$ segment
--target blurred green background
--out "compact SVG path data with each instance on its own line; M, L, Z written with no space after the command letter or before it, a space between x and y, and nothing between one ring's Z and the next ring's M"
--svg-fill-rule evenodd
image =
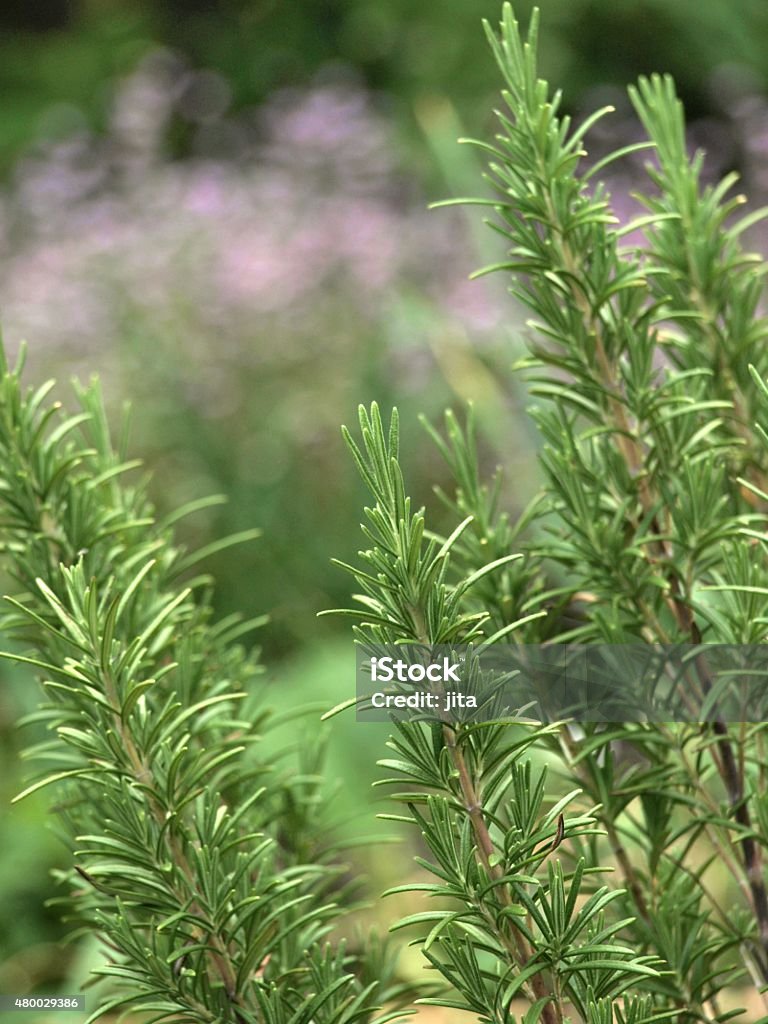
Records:
M66 402L68 377L99 372L116 423L126 397L134 406L131 449L155 471L152 494L160 512L212 491L229 499L186 524L183 541L195 545L255 524L264 530L260 542L212 557L207 567L219 578L219 610L273 615L262 635L268 700L336 702L352 685L352 646L341 624L315 614L346 601L349 582L329 558L354 558L363 493L341 445L339 423L355 421L357 402L397 403L403 413L405 461L413 494L441 514L430 490L445 474L416 420L417 410L437 419L446 405L475 401L484 433L484 458L507 467L509 507L524 504L536 488L535 437L524 417L525 397L507 370L521 349L521 316L499 280L466 281L471 269L499 254L499 244L473 211L427 211L429 200L483 190L476 154L453 141L462 133L489 138L500 83L482 31L481 18L497 21L501 4L487 0L267 0L80 0L6 0L0 7L0 319L11 354L27 339L30 383L57 376ZM768 7L763 0L542 0L541 72L564 89L566 107L576 118L609 101L618 111L594 136L597 151L632 140L635 130L623 88L641 72L672 71L692 119L691 142L707 146L711 173L739 169L756 202L767 192ZM94 950L55 945L67 930L43 901L56 893L49 871L66 855L42 799L8 808L26 772L15 721L38 700L35 680L3 668L0 696L0 799L0 992L77 987ZM338 806L373 827L368 782L374 776L372 727L339 720L331 744L330 774L345 780ZM620 197L632 184L631 166L611 183ZM526 21L532 4L520 1L515 8Z

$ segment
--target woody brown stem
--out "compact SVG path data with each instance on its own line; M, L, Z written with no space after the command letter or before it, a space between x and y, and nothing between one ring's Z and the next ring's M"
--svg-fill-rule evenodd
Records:
M463 753L456 742L456 732L447 722L443 727L443 737L453 764L457 772L464 806L472 825L481 861L488 875L493 881L501 883L504 873L500 865L493 863L494 846L484 815L480 798L467 766ZM563 1024L563 1014L560 1000L549 990L541 973L535 973L531 979L531 986L535 1000L546 998L550 1000L542 1012L541 1018L544 1024ZM518 930L512 928L512 949L506 934L500 937L523 969L527 966L533 954L526 939ZM507 885L501 884L495 888L505 906L512 905Z
M743 779L738 767L727 725L721 719L713 722L713 730L717 738L715 763L726 790L732 814L745 833L739 840L762 950L759 963L764 982L768 980L768 894L763 876L761 850L751 836L752 822L743 787ZM620 393L615 364L608 356L603 339L603 323L591 308L584 291L571 285L571 295L595 341L595 358L602 386L608 396L607 411L616 429L616 442L638 486L638 499L643 516L652 516L652 523L657 535L661 534L654 510L657 500L651 491L649 480L644 470L645 454L636 432L632 430ZM665 567L664 575L670 588L666 600L679 629L696 645L701 643L701 633L690 608L681 591L677 575ZM561 239L560 252L570 280L578 280L578 264L566 240ZM669 554L663 541L659 539L650 546L648 558L657 566L659 558L668 563ZM700 655L696 660L697 674L704 693L712 685Z
M450 721L444 718L442 726L443 739L458 778L463 807L470 821L475 839L479 858L489 878L496 883L495 890L505 906L511 906L512 902L508 887L503 881L504 875L502 867L494 862L495 847L485 817L481 796L467 764L464 754L457 742L456 731ZM548 988L543 974L538 972L530 979L531 1003L543 999L549 1000L542 1011L541 1018L543 1024L563 1024L563 1012L560 1000ZM523 969L530 963L533 953L524 935L513 926L510 932L499 927L498 922L492 921L493 925L512 960ZM431 646L425 617L422 609L415 604L410 609L418 642L426 647Z
M151 769L137 748L118 711L119 701L116 687L111 677L107 673L103 679L105 695L114 711L114 726L128 758L134 778L145 786L152 778ZM220 935L207 932L206 937L211 946L210 958L216 972L220 977L228 998L232 1002L236 1019L243 1023L244 1019L236 1007L243 1004L237 989L236 978L230 960L230 954L226 944ZM187 882L191 892L195 891L195 876L177 836L169 833L169 844L174 860ZM148 801L155 820L163 830L166 825L166 812L148 791ZM205 916L198 900L194 898L190 906L190 913L201 918L201 925ZM186 898L180 893L179 904L183 904Z
M636 907L641 916L647 923L650 919L650 914L643 890L628 854L620 837L614 821L609 815L604 813L599 817L605 829L612 852L619 866L626 886L632 896ZM560 736L565 755L572 766L576 755L575 744L569 727L566 722L561 729ZM578 772L578 777L588 792L590 786L590 781L585 771L582 767Z

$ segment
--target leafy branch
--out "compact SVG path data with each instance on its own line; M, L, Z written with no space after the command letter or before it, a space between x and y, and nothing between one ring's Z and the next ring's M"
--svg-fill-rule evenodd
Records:
M128 1006L155 1019L303 1024L318 1020L346 1024L371 1017L377 998L402 1003L397 981L379 956L380 978L362 984L366 960L328 945L327 935L348 899L329 832L303 779L260 758L255 744L271 720L257 693L257 658L240 642L260 621L213 620L209 577L189 572L211 549L190 553L173 543L172 525L156 521L143 484L129 483L135 465L112 446L97 385L77 391L81 411L66 417L47 397L51 385L24 391L19 367L10 371L3 361L0 382L0 551L17 588L2 619L2 630L21 646L3 654L42 675L48 700L32 718L51 734L29 752L47 768L21 795L55 785L58 811L73 837L74 866L67 876L70 914L101 937L107 959L101 970L115 991L91 1018ZM295 836L277 827L287 801L294 811Z
M447 994L425 1001L475 1011L490 1020L506 1020L516 999L526 998L532 1009L526 1019L561 1024L572 1004L586 1021L602 1000L616 998L639 978L657 977L654 956L638 956L627 946L612 940L618 928L603 921L605 908L623 895L603 885L590 891L590 878L597 868L579 857L569 872L553 856L566 838L577 841L595 832L592 813L570 814L577 789L545 809L543 775L534 778L532 763L520 761L525 752L557 731L557 726L510 728L503 720L468 724L443 711L429 721L398 721L391 745L397 757L379 763L397 774L383 783L400 786L405 775L411 788L395 797L409 813L395 816L418 827L432 857L418 862L438 879L427 886L407 885L395 891L423 890L451 901L451 909L416 913L396 927L431 926L421 945L426 957L462 997ZM374 499L363 530L373 547L359 553L365 568L347 567L362 590L360 611L350 611L359 643L436 645L484 638L488 645L497 644L544 613L532 612L484 637L493 614L472 612L461 607L476 584L503 570L516 558L511 553L450 582L450 558L473 521L469 515L444 542L426 536L424 511L412 512L398 462L396 411L387 432L375 403L369 412L360 408L361 447L345 432L353 457ZM489 955L492 966L482 965L479 952ZM586 890L586 904L577 905Z
M429 533L404 496L395 445L387 446L377 409L361 416L362 449L352 442L354 459L375 502L364 528L373 548L359 554L364 568L351 568L364 592L355 630L359 643L576 643L689 645L696 653L671 683L695 720L679 724L601 722L538 727L498 722L449 723L432 723L394 721L396 758L382 763L406 776L415 789L400 795L432 854L425 865L439 880L426 891L455 900L458 910L430 912L408 923L430 925L423 951L462 997L457 1003L492 1019L508 1018L518 995L530 1004L524 1020L559 1021L574 1010L585 1020L727 1020L733 1015L720 996L749 977L763 998L768 979L768 914L762 850L767 845L765 723L748 725L719 718L700 726L694 710L713 704L717 686L706 644L765 644L768 588L765 511L768 446L754 423L765 407L765 320L761 313L763 262L742 249L742 236L764 212L734 218L742 198L729 196L734 180L702 185L703 157L687 157L682 107L668 78L643 79L630 95L649 137L590 166L584 143L607 107L575 127L536 70L538 11L524 38L508 4L499 34L487 32L507 87L495 142L475 142L488 157L492 198L468 200L491 209L489 224L507 240L507 258L477 273L508 272L513 292L530 309L528 374L541 436L546 489L515 525L500 503L498 480L487 486L481 480L471 417L465 429L449 412L444 436L428 427L456 480L455 496L439 495L460 523L446 541ZM563 798L574 820L539 837L522 862L510 857L513 807L543 806L544 789L520 760L525 750L547 758L567 780ZM653 150L644 212L627 225L615 218L603 178L613 163L643 149ZM563 905L586 906L603 893L601 951L617 973L598 985L579 949L589 948L590 935L561 931ZM716 865L729 870L742 903L737 911L723 909ZM607 861L615 863L625 887L594 888L591 878ZM526 527L537 516L545 526L544 540L526 542ZM514 825L534 834L537 811ZM505 944L499 925L523 936Z

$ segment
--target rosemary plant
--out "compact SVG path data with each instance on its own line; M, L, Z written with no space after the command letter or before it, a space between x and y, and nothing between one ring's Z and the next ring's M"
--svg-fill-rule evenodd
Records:
M157 523L142 483L128 483L137 464L112 445L97 384L78 390L80 411L68 417L47 397L52 384L28 391L2 361L0 383L0 498L3 559L17 589L2 619L2 631L21 645L3 656L28 665L43 677L47 701L34 716L52 735L29 752L48 767L24 792L55 785L58 812L73 838L73 866L64 876L68 913L82 929L94 930L103 942L108 989L90 1019L124 1007L143 1014L147 1020L258 1022L262 1024L347 1024L372 1018L375 1003L399 1003L391 958L382 946L353 955L326 939L349 896L321 807L316 749L306 744L298 765L283 768L260 757L255 743L272 719L258 693L256 656L241 644L258 622L212 619L209 577L192 573L213 549L187 552L173 541L173 522L207 504L200 500ZM252 531L223 543L250 539Z
M642 79L630 95L648 139L590 166L583 144L600 111L575 129L536 71L536 14L525 40L508 6L498 36L488 33L507 86L499 136L489 145L492 224L507 239L508 258L488 270L510 274L514 293L531 310L529 376L547 486L515 523L503 507L501 483L480 478L473 423L447 414L444 432L428 427L456 480L455 494L441 496L458 522L448 538L437 536L410 501L400 468L397 413L386 427L376 405L360 413L360 438L345 435L372 502L363 525L368 547L350 570L360 589L354 629L360 644L469 645L520 650L523 644L765 645L768 616L768 434L756 424L767 418L768 328L761 312L763 261L744 252L741 238L759 214L738 217L732 177L714 186L704 183L701 156L687 156L682 109L669 78ZM78 925L101 936L113 993L92 1016L127 1007L156 1020L269 1024L348 1024L396 1016L405 994L382 947L352 954L328 935L350 895L321 811L315 750L303 750L298 774L260 757L256 740L270 721L256 688L257 660L242 642L255 623L213 620L209 577L192 573L212 549L188 553L173 541L173 523L201 501L159 524L122 442L114 448L96 385L77 390L80 411L67 418L44 387L28 392L4 361L0 362L0 547L16 588L0 625L21 646L5 654L43 676L47 701L33 718L52 734L30 752L50 766L25 792L53 785L74 849L67 904ZM444 986L424 1000L498 1024L723 1022L740 1015L740 999L753 1006L768 990L768 901L765 876L768 817L766 722L734 722L719 713L707 658L697 653L675 684L715 711L698 721L535 721L436 715L394 720L383 784L396 786L397 812L424 840L420 865L434 879L398 888L428 894L435 902L395 926L417 930L423 955ZM601 174L611 162L645 146L651 151L644 214L625 226L615 218Z
M366 510L366 549L351 570L360 589L355 631L358 643L519 645L525 643L734 645L765 644L768 615L766 433L755 423L766 419L767 325L760 308L765 262L743 251L742 235L762 213L737 216L743 197L731 195L734 175L714 186L703 183L701 154L688 158L682 108L669 77L643 78L629 94L648 138L589 165L584 140L606 107L575 128L536 70L537 12L525 39L508 5L498 35L487 31L506 85L496 140L477 143L490 158L491 199L467 200L487 206L509 249L505 261L483 270L510 274L513 294L529 309L530 356L522 364L538 402L531 411L541 432L545 490L516 525L500 505L500 487L481 482L471 419L465 428L449 413L444 434L429 428L456 479L455 496L444 496L460 524L445 541L426 530L425 513L411 508L399 468L396 413L386 431L377 408L361 410L360 443L345 435L374 504ZM439 1004L469 1010L487 1022L715 1022L752 1012L768 989L768 907L765 872L768 820L766 722L736 723L716 714L687 722L469 722L443 714L430 720L394 720L393 757L381 762L403 808L394 817L417 827L429 852L417 859L435 880L404 887L437 897L437 907L411 915L395 927L419 927L424 956L447 984ZM649 149L643 214L627 225L615 218L601 175L612 161ZM711 706L712 682L705 658L697 656L679 683Z

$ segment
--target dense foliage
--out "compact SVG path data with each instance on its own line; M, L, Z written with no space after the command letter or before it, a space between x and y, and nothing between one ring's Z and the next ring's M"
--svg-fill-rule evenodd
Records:
M453 494L440 494L457 525L445 538L430 530L403 483L397 413L386 428L376 404L360 412L360 439L345 435L372 500L364 528L368 547L350 570L362 593L353 616L358 641L434 645L473 641L514 648L522 642L764 644L768 609L766 400L766 322L760 308L765 263L743 251L741 239L759 215L740 216L732 179L706 184L700 155L688 158L682 110L670 78L643 78L629 94L648 137L589 165L583 145L605 109L575 128L536 71L537 16L525 40L509 7L499 37L488 33L507 85L500 135L489 145L492 221L509 253L493 270L511 274L516 299L530 310L530 356L523 364L534 396L547 486L518 521L505 510L500 478L484 483L472 424L447 415L444 432L429 428L456 482ZM49 766L25 792L54 786L72 854L67 911L83 931L99 935L110 990L95 1013L129 1006L158 1019L270 1024L350 1024L399 1016L407 994L383 945L349 950L330 932L355 900L325 817L316 745L300 739L298 767L261 754L258 742L272 720L259 699L256 658L242 643L253 623L213 617L209 577L193 574L211 549L187 553L174 538L175 523L203 501L158 521L121 443L113 447L97 387L78 389L79 413L66 417L45 386L25 392L18 369L3 367L0 388L0 489L2 553L15 586L1 625L18 646L4 656L42 675L47 699L33 720L51 733L30 752ZM710 1022L731 1020L744 996L753 1008L768 988L768 910L764 866L768 834L766 724L711 719L686 723L463 721L445 716L395 723L383 783L397 787L395 822L412 825L424 843L418 863L431 880L404 884L397 892L425 892L435 903L394 926L413 930L440 989L424 986L422 1000L499 1024ZM616 160L648 148L648 178L637 218L621 223L602 179ZM711 683L702 654L679 682L706 698Z
M255 654L241 643L259 622L211 618L209 577L191 572L211 550L186 551L173 543L173 522L207 505L200 500L157 523L141 482L126 482L137 465L112 445L97 385L78 391L81 412L64 418L60 403L48 400L51 384L25 392L16 370L1 366L0 399L2 552L17 587L1 622L4 635L15 637L25 652L4 655L42 673L47 699L33 718L51 733L28 752L47 767L21 796L55 784L57 813L70 838L75 858L65 876L67 913L84 930L98 933L105 956L100 972L114 983L101 994L92 1016L127 1005L162 1020L301 1023L315 1020L345 1024L372 1017L374 1004L399 998L390 958L381 945L352 952L326 941L332 923L356 902L331 839L320 786L317 743L302 742L294 764L260 755L257 740L274 719L260 698ZM224 543L247 541L258 531L249 531Z
M347 437L371 497L360 567L349 567L361 590L357 641L429 646L482 640L486 645L540 642L700 644L700 653L675 685L705 702L714 686L706 660L707 644L760 644L765 642L768 592L764 430L767 325L760 308L765 263L743 251L740 237L761 213L737 217L743 197L731 195L733 175L716 185L702 184L702 156L687 154L682 108L670 78L643 79L629 93L649 138L589 166L583 144L606 108L574 128L536 69L537 18L525 41L508 6L499 37L489 35L506 84L499 136L481 147L490 154L491 224L507 239L508 259L485 270L512 274L513 292L530 311L530 357L522 363L539 403L531 410L542 435L546 486L536 509L543 531L532 545L517 539L493 487L481 483L472 436L448 416L446 441L432 431L456 478L456 529L444 542L425 527L425 513L412 508L398 463L397 417L386 432L377 407L361 412L362 447ZM438 1002L499 1022L518 1018L530 1021L730 1020L739 987L768 988L768 935L765 722L590 722L523 726L509 721L468 722L438 714L427 720L398 721L385 768L404 808L400 818L419 828L430 854L418 860L435 881L406 887L439 898L437 908L408 917L400 926L430 925L421 941L424 955L449 986ZM601 176L608 165L642 147L652 150L639 215L628 224L615 217ZM549 788L542 761L556 767L568 784ZM723 897L722 868L732 879Z

